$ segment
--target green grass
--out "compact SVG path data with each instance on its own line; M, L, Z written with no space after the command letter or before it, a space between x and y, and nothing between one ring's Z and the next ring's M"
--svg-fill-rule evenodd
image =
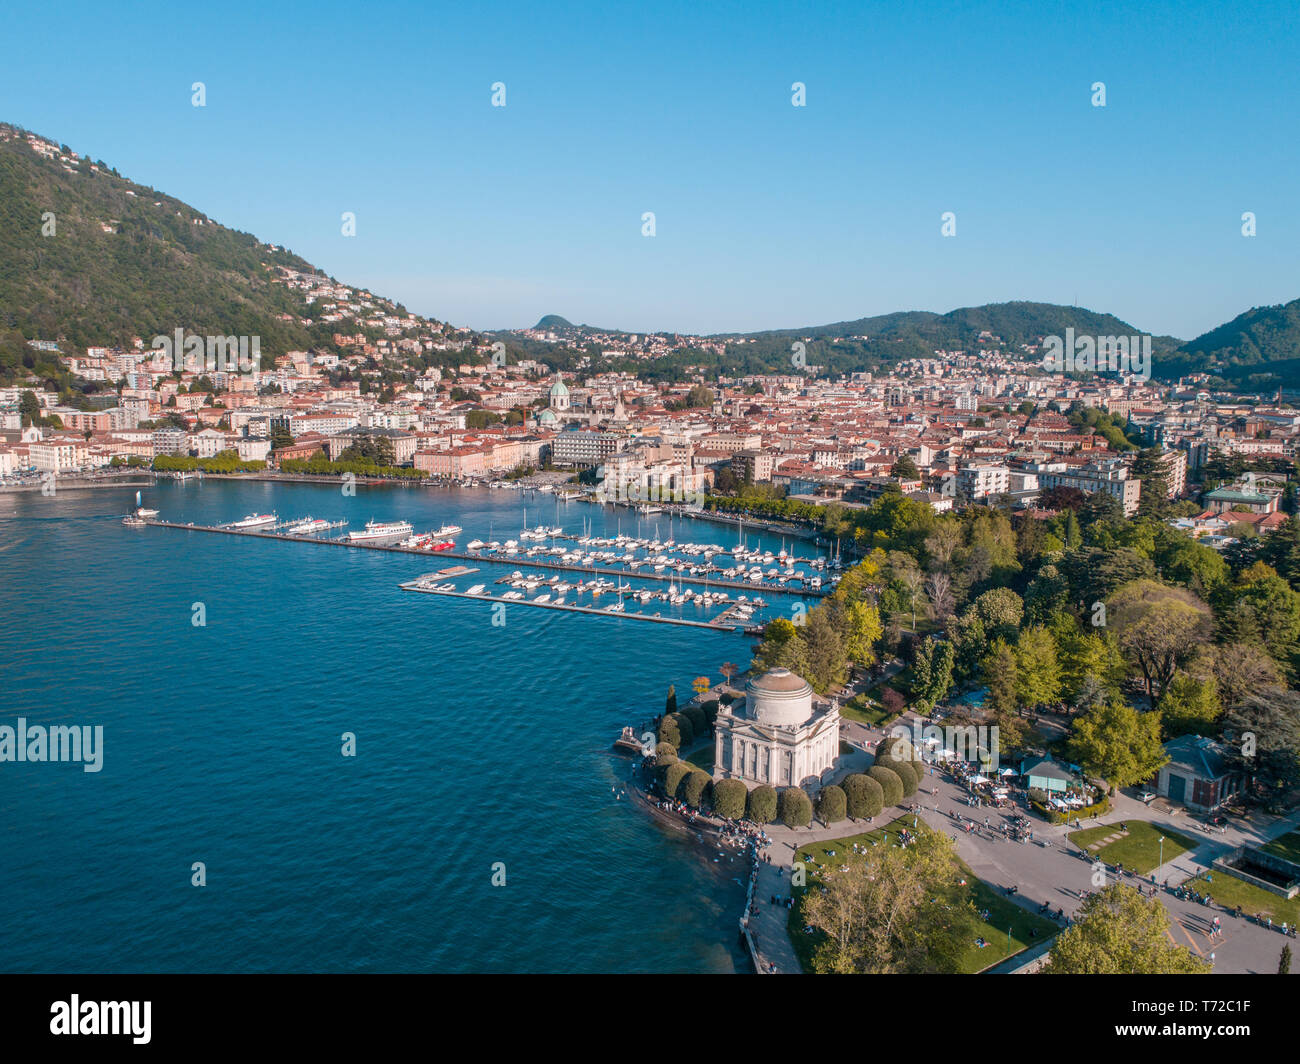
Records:
M1211 880L1204 874L1186 882L1188 888L1202 894L1208 894L1217 905L1235 909L1239 904L1246 915L1271 916L1275 925L1284 922L1295 924L1300 922L1300 895L1290 900L1248 883L1228 873L1218 870L1214 870L1209 873Z
M1121 831L1121 824L1111 824L1079 830L1069 835L1070 840L1093 856L1112 865L1119 864L1140 874L1146 874L1159 866L1161 855L1160 837L1164 837L1163 858L1166 863L1183 853L1195 849L1200 843L1169 830L1157 828L1145 821L1127 821L1128 834L1109 844L1095 850L1089 849L1089 845Z
M1293 831L1268 843L1262 847L1264 852L1295 862L1300 863L1300 831Z
M959 965L961 973L973 974L995 965L1036 943L1044 941L1060 930L1059 926L1026 910L975 877L968 866L958 859L976 913L988 912L988 920L977 917L970 942L960 954ZM854 844L881 843L886 834L895 840L900 829L919 832L932 831L922 820L913 828L914 817L908 813L872 831L839 839L816 843L800 848L796 859L808 865L814 859L819 866L834 868L847 861L862 859L851 851ZM820 932L806 933L802 905L805 888L794 888L795 902L788 919L788 929L795 952L804 971L813 972L812 960L821 937ZM986 942L985 948L977 947L975 940L981 936ZM1011 947L1008 951L1008 928L1011 932Z
M884 708L872 697L864 693L860 693L840 707L841 717L859 722L873 727L878 726L886 719L888 715Z

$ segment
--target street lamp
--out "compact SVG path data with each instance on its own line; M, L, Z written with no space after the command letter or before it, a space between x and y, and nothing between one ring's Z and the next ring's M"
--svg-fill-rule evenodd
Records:
M1160 848L1160 857L1159 864L1163 866L1163 842L1165 841L1165 837L1161 836L1159 840Z

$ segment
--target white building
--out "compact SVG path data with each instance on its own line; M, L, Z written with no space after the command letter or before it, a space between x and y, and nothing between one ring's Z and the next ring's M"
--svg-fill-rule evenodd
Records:
M810 779L819 779L832 768L839 751L839 709L834 703L814 706L812 689L806 681L785 669L777 667L749 681L744 699L720 708L715 727L714 779L740 778L750 788L764 783L776 787L797 786Z

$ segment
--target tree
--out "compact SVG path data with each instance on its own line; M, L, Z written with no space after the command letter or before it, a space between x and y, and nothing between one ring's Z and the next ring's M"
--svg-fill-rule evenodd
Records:
M1236 643L1224 645L1201 647L1188 665L1187 670L1202 680L1214 679L1221 704L1227 709L1240 704L1247 696L1270 687L1281 686L1283 682L1281 671L1271 656L1262 648L1256 645Z
M952 614L954 603L951 577L944 571L938 570L933 572L926 578L925 591L935 618L941 621L945 620Z
M1050 630L1040 626L1026 628L1021 634L1015 649L1016 667L1016 698L1020 707L1031 708L1056 702L1060 695L1061 687L1061 670L1058 662L1056 642Z
M679 788L686 777L694 771L694 766L688 762L677 760L670 763L664 768L662 783L664 792L669 799L677 797Z
M844 820L847 814L847 798L844 790L836 785L829 785L822 788L818 795L817 804L818 817L828 826L838 822Z
M713 787L713 811L720 817L733 820L742 818L745 813L748 789L742 780L735 779L724 779L716 782Z
M1211 971L1211 964L1169 939L1169 915L1158 899L1144 897L1131 887L1116 883L1099 890L1084 901L1072 925L1060 934L1053 945L1044 972L1050 974L1203 974Z
M858 665L870 665L876 661L875 645L884 634L878 607L860 601L850 603L846 610L846 634L843 641L843 650L848 659Z
M1208 638L1212 627L1212 616L1209 607L1190 591L1166 586L1153 580L1140 579L1120 587L1107 603L1107 622L1123 652L1142 672L1148 697L1153 701L1172 679L1176 672Z
M894 772L898 777L902 786L902 797L900 801L911 797L916 793L918 786L918 777L912 761L908 760L890 760L885 767Z
M892 768L881 765L874 765L867 770L867 775L880 785L885 806L895 806L902 802L904 794L903 784L898 774Z
M749 792L747 803L747 812L749 819L758 824L769 824L775 819L777 812L777 792L769 785L760 785Z
M884 793L881 784L873 778L864 774L851 774L843 780L843 788L845 793L847 814L852 819L870 819L881 814L884 807Z
M1223 708L1218 697L1216 680L1212 677L1202 680L1185 671L1178 674L1166 689L1158 702L1165 736L1171 738L1185 734L1212 735L1217 731L1217 721L1222 716Z
M1112 701L1076 719L1069 745L1071 756L1088 770L1106 780L1112 791L1147 780L1169 761L1160 740L1160 712L1140 713L1119 701Z
M781 792L779 798L780 820L788 827L792 828L809 826L812 818L812 803L810 797L799 787L788 787Z
M1229 747L1229 759L1235 766L1251 775L1269 800L1300 782L1300 694L1277 686L1247 696L1224 716L1224 725L1238 741Z
M681 785L681 795L686 804L694 808L698 808L711 781L711 777L708 773L698 769L694 769L688 772Z
M1278 974L1283 975L1289 974L1292 956L1292 952L1290 948L1289 944L1285 944L1282 949L1279 959Z
M821 693L842 682L844 678L846 658L843 645L838 634L821 607L809 612L802 636L806 649L807 672L806 677L813 689Z
M677 712L677 703L674 684L669 686L665 711L665 715L669 716Z
M891 477L907 480L920 479L920 472L911 456L905 453L899 455L890 470Z
M823 934L812 963L819 974L956 972L959 958L974 935L975 914L968 890L960 885L962 874L951 840L939 832L925 831L911 846L876 845L863 858L849 862L848 871L816 877L818 889L807 890L800 899L802 920Z

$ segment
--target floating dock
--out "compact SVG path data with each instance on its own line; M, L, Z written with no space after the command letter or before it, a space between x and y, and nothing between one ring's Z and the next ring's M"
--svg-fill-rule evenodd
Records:
M700 621L623 611L612 611L607 607L592 607L573 604L541 603L524 598L510 600L481 593L475 594L419 586L419 581L409 581L398 585L401 589L415 592L503 605L508 607L521 606L665 624L700 628L729 633L742 632L747 635L762 634L762 626L715 621Z
M831 593L832 587L806 588L796 591L763 583L692 576L676 572L666 573L644 572L616 566L591 566L560 562L455 550L433 551L396 545L383 545L310 535L295 535L255 529L238 529L220 526L189 524L148 519L147 526L189 531L387 552L433 559L452 559L482 564L489 563L512 567L528 567L559 572L574 572L592 576L620 576L640 580L677 584L692 584L728 590L787 595L797 598L823 597ZM705 622L683 622L674 623L704 624L710 626ZM598 609L590 612L606 612Z

